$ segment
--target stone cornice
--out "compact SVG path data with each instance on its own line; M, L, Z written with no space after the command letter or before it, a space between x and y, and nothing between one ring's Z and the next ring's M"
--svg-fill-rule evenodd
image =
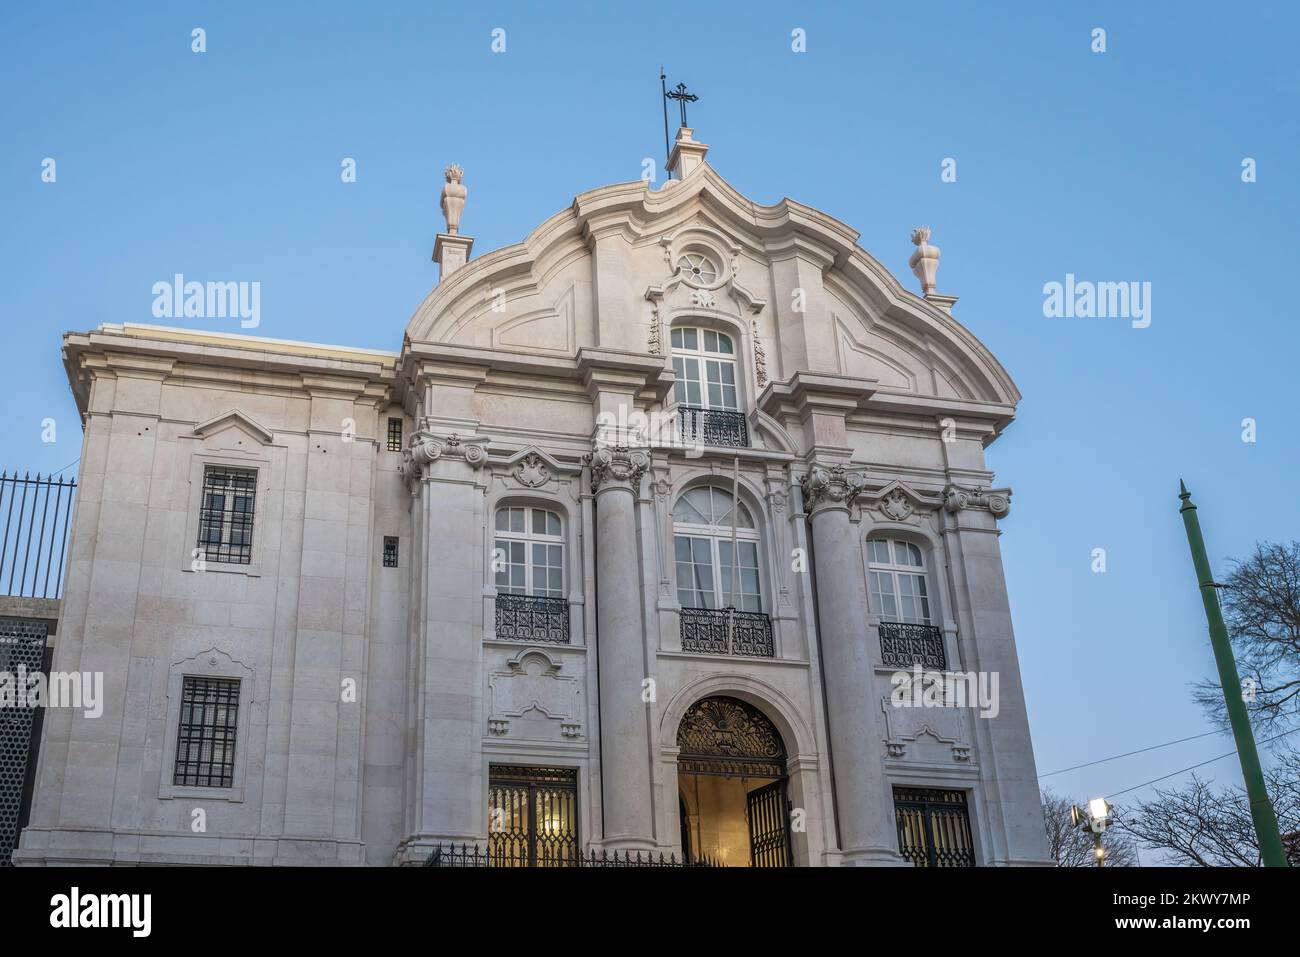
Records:
M63 339L63 361L81 414L87 413L91 379L97 376L140 375L165 379L182 377L224 383L226 388L243 385L248 371L267 376L267 388L303 391L305 380L355 383L345 389L386 402L395 386L396 354L228 334L190 332L183 329L126 324L104 326L85 332L66 333Z
M877 380L822 373L796 372L787 382L771 382L758 397L758 407L779 422L786 413L802 418L812 412L836 412L846 416L862 407L873 395Z

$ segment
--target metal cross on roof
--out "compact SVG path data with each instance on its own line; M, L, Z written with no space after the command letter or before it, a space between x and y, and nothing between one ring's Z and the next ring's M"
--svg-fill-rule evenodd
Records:
M681 127L688 127L687 119L686 106L687 102L694 102L699 99L698 95L687 92L687 86L683 83L679 83L673 90L665 93L665 97L679 102L681 118Z

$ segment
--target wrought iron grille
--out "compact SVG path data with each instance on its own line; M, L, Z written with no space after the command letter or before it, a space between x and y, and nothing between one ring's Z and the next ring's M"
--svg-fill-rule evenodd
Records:
M571 861L559 866L588 867L674 868L687 867L710 867L714 864L706 857L690 861L680 861L675 855L662 853L598 850L591 849L574 855ZM459 845L453 843L435 845L423 865L427 867L481 868L492 867L529 867L526 857L495 854L475 844L464 843Z
M383 541L383 566L395 568L399 566L399 539L395 536L384 536Z
M178 786L230 788L233 784L240 684L238 679L184 676L173 783Z
M489 833L487 852L493 867L556 867L575 866L579 855L577 819L577 770L568 768L545 768L495 765L490 768L488 815Z
M402 418L394 418L390 417L387 421L387 451L394 452L402 452L403 424Z
M204 474L204 485L197 546L204 550L206 560L225 563L251 564L255 496L257 471L211 466L206 466Z
M60 598L65 553L76 486L75 480L28 474L21 478L15 474L0 473L0 518L3 522L3 543L0 547L0 583L8 595L27 597Z
M678 406L679 429L683 443L746 448L750 446L746 418L743 412L734 410L712 409L690 406Z
M786 752L782 738L773 724L761 711L741 700L725 696L714 696L697 701L687 710L678 727L676 742L679 749L678 764L679 773L753 777L783 778L786 773Z
M976 863L965 792L955 790L895 787L893 791L900 853L907 860L919 867L975 867Z
M502 639L563 644L570 643L570 625L568 600L563 598L512 594L498 594L495 600L495 633L497 638Z
M774 642L771 618L763 613L743 612L730 609L681 608L680 613L680 630L682 649L687 652L759 657L774 657Z
M883 621L878 624L883 664L887 667L898 668L910 668L918 664L927 669L946 670L947 666L943 632L935 625L900 622Z
M35 729L36 709L23 703L10 707L0 707L0 867L11 866L11 855L17 844L23 821L24 797L31 764L35 761L36 740ZM17 678L24 668L28 674L42 671L48 625L43 621L0 618L0 672ZM20 686L26 691L27 684Z

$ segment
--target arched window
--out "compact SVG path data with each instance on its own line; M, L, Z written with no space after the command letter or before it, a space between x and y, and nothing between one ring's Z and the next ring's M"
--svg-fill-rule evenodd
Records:
M759 532L749 510L742 502L735 511L735 550L733 555L733 499L730 492L717 487L703 486L690 489L679 498L673 509L675 557L679 603L682 607L714 609L733 607L739 611L762 612L762 603L758 558Z
M735 347L732 339L726 334L707 329L693 328L674 328L671 333L673 367L676 379L674 390L675 401L680 405L704 409L735 410L739 408L738 401Z
M932 620L926 581L926 571L923 551L917 546L907 541L887 539L872 539L867 542L869 563L869 582L872 604L882 620L929 625Z
M560 598L564 597L564 544L560 517L555 512L535 507L511 506L499 508L495 516L495 549L493 566L496 572L495 580L498 593Z

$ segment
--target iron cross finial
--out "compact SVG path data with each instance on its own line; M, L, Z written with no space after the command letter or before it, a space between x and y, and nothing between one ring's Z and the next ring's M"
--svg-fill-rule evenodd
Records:
M698 95L687 92L687 88L684 83L680 83L672 90L664 94L666 98L678 101L680 109L682 127L688 127L687 119L686 104L689 102L694 102L699 99Z

